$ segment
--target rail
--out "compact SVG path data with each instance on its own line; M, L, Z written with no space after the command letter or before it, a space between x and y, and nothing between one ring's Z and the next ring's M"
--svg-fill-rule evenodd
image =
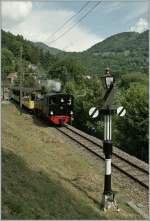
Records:
M130 156L122 151L115 147L113 147L114 151L112 156L113 160L112 162L112 166L141 185L147 189L149 188L149 176L148 165L145 163L134 157ZM92 136L89 135L69 125L65 125L64 127L57 128L59 131L68 137L88 150L89 152L102 159L105 160L102 145L103 147L103 144L101 140ZM129 158L131 159L126 159Z

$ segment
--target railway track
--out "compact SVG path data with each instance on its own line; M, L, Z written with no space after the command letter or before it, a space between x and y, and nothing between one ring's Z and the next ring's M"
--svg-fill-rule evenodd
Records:
M132 156L128 157L130 155L126 154L123 157L121 151L117 149L118 148L113 147L112 164L112 166L127 176L147 189L149 188L149 175L148 166L145 162L140 163L141 161ZM91 136L69 125L65 125L64 127L57 128L59 131L74 141L79 144L91 153L100 158L104 160L105 160L102 146L103 144L101 140ZM135 158L136 160L138 162L135 162ZM129 158L131 159L126 159Z

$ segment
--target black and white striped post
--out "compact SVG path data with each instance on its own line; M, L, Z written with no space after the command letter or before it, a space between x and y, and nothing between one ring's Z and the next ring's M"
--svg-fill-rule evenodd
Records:
M115 110L111 109L109 107L106 109L102 109L100 113L104 115L104 136L103 145L103 149L105 156L105 171L104 184L104 188L102 200L102 206L104 210L105 211L110 208L112 207L117 209L118 212L118 208L114 198L115 198L115 194L113 190L112 192L111 181L111 169L112 151L112 116L115 112Z
M114 198L115 196L115 194L111 187L111 169L112 149L112 115L114 114L114 110L110 108L114 97L114 80L112 75L111 74L109 69L106 69L106 73L103 78L102 76L103 82L103 84L106 90L106 92L103 99L104 101L104 109L101 109L100 112L103 116L104 114L104 132L103 149L105 156L105 171L104 184L104 188L102 200L102 206L104 210L106 210L112 207L117 209L118 212L118 208Z
M105 171L104 188L102 201L102 205L105 212L108 209L114 207L112 208L119 212L119 209L115 200L115 193L116 192L112 191L111 184L111 169L112 151L113 151L112 146L112 116L115 114L122 117L125 116L126 112L126 109L123 107L121 106L116 109L114 109L107 107L107 109L102 109L100 110L100 114L104 115L104 134L103 149L105 156Z
M103 108L91 107L89 111L89 115L92 119L96 118L100 115L104 116L104 132L103 149L105 157L105 168L104 185L104 189L102 199L102 207L105 211L108 209L113 208L113 210L118 211L119 211L119 209L115 200L115 196L116 192L112 191L111 182L111 170L112 150L113 152L112 145L112 116L115 114L122 117L126 114L126 110L125 108L121 106L116 109L112 109L112 104L114 97L114 79L110 72L109 68L107 68L105 74L102 78L103 84L105 89L106 89L105 93L103 97Z
M103 148L105 156L105 173L104 190L104 194L110 194L112 190L111 189L111 165L112 149L112 142L111 138L112 134L112 127L111 129L112 121L112 116L110 115L104 115L104 135Z

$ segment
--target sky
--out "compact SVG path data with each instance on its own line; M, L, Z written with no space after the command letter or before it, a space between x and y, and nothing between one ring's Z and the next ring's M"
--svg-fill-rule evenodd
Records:
M148 29L148 14L149 0L110 0L88 1L52 1L48 0L34 1L6 1L2 0L2 30L9 31L15 35L20 34L26 39L36 42L42 42L52 47L67 51L83 51L111 36L118 33L132 31L138 32L140 33Z

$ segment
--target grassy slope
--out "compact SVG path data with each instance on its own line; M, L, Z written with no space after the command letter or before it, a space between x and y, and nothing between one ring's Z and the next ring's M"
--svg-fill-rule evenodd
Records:
M2 105L2 190L2 218L5 219L140 219L141 217L130 208L124 204L120 204L121 209L121 213L108 212L107 214L99 209L99 202L103 189L103 177L104 167L99 168L94 162L93 164L93 159L86 157L85 152L78 151L72 143L66 143L66 139L59 135L56 129L48 127L45 124L41 123L32 116L25 113L21 115L14 105Z

